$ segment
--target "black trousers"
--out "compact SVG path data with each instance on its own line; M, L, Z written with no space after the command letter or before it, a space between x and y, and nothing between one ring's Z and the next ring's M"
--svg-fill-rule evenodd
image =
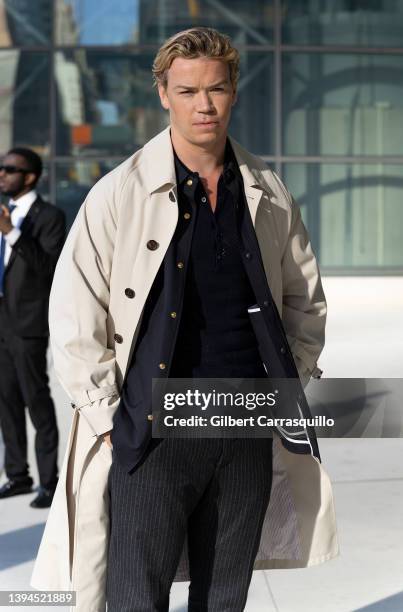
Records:
M49 390L47 371L47 355L48 337L23 338L13 334L8 324L4 306L0 297L0 422L5 448L5 470L9 479L22 480L29 478L29 468L27 460L27 443L25 406L27 406L31 420L36 431L35 440L35 450L40 482L43 487L52 488L56 485L58 476L57 459L59 437L54 406Z
M185 538L187 533L190 565L189 612L238 612L244 609L271 489L272 471L272 439L178 439L153 439L145 456L132 473L128 473L114 458L109 472L109 482L111 527L107 579L107 596L108 612L135 612L168 611L170 589L176 572Z

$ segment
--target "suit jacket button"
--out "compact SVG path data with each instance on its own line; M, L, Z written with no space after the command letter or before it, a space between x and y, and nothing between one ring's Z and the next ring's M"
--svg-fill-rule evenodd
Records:
M126 288L125 291L125 295L129 298L134 298L135 294L135 292L134 290L130 288Z
M147 247L148 249L153 251L157 249L159 247L159 243L157 241L153 240L149 240L147 243Z
M114 334L114 339L116 342L117 343L122 343L123 341L123 337L119 334Z

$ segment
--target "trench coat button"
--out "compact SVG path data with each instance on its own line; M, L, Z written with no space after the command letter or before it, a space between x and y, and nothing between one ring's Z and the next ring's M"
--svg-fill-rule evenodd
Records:
M166 368L166 364L163 362L162 361L159 365L159 367L162 371L163 370Z
M169 193L169 199L173 202L177 201L176 200L174 193L171 190Z
M173 312L170 313L171 318L176 318L177 314L174 310Z
M119 334L114 334L114 340L118 343L122 343L123 341L123 337Z
M149 240L147 243L147 247L148 249L153 251L157 249L159 247L159 243L157 241L153 240Z
M185 266L184 265L183 262L178 262L177 265L178 268L181 269Z
M193 184L193 180L192 179L188 179L186 182L187 185L190 186Z
M186 212L187 213L183 213L185 214L183 215L186 220L190 219L191 216L190 213Z
M126 288L125 291L125 295L129 298L134 298L135 294L135 292L134 290L130 288Z
M147 419L150 421L154 420L153 419L153 415L152 414L148 414L150 415L147 415Z
M283 355L284 354L286 353L286 349L283 345L280 349L280 351Z

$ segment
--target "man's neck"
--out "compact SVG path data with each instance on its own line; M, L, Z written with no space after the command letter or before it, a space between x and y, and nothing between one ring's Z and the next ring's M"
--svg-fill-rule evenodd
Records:
M176 153L179 158L188 168L194 172L198 172L201 177L207 177L213 175L218 172L221 172L224 162L226 140L226 136L220 141L208 147L201 147L187 141L171 128L171 141Z

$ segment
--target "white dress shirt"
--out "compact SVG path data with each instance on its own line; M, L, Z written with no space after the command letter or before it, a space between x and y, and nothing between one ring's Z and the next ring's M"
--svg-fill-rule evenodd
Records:
M21 234L20 226L33 203L37 197L37 193L34 189L15 200L11 199L10 198L9 205L15 205L16 207L11 214L11 221L14 228L7 234L0 234L0 238L5 239L6 244L5 249L5 254L4 265L7 266L12 251L12 247L17 241Z

